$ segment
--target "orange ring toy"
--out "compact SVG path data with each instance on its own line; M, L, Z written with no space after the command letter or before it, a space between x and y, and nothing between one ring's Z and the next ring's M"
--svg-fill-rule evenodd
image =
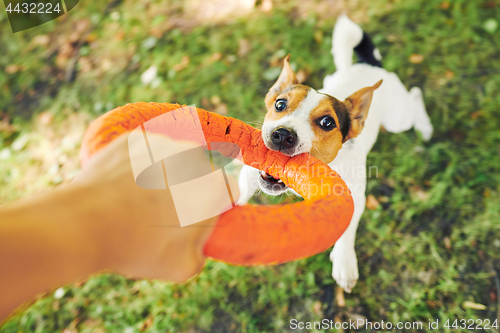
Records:
M302 202L279 205L250 205L238 206L220 215L214 230L203 249L206 256L232 264L248 266L262 264L277 264L312 256L324 251L333 245L347 228L353 214L354 206L350 191L339 175L324 163L306 153L292 157L268 149L263 143L260 130L254 128L237 119L226 117L193 107L186 117L191 119L174 119L165 125L173 131L176 121L199 121L207 142L227 142L237 144L241 150L242 162L264 171L274 177L278 178L305 198ZM94 153L123 133L131 131L149 120L184 106L166 103L146 103L140 102L119 107L101 116L90 125L83 139L80 156L83 168ZM189 134L184 133L184 139L189 140Z

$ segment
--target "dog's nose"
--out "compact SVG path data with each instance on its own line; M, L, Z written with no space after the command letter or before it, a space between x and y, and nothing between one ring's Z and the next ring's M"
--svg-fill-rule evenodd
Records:
M297 136L295 132L293 132L286 128L281 127L274 130L271 135L272 142L276 145L285 148L289 148L293 147L296 143Z

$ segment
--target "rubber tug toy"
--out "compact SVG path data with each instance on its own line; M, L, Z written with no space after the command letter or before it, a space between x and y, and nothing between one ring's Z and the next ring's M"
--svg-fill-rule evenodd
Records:
M231 264L245 266L278 264L312 256L322 252L333 246L347 228L353 214L354 206L350 191L340 176L327 165L306 153L290 157L279 152L270 150L265 146L261 137L261 131L239 120L203 110L199 108L167 103L147 103L142 102L124 105L108 112L97 119L90 125L84 137L80 155L83 169L92 156L100 149L122 134L131 131L152 119L162 115L162 126L148 130L162 134L200 143L207 143L210 150L217 151L226 157L235 153L219 147L228 147L217 143L232 143L240 147L236 157L242 162L265 172L294 190L303 197L304 201L289 204L273 205L250 205L236 206L220 215L212 234L204 247L205 256ZM193 132L177 130L184 121L201 127L204 137ZM182 118L170 111L183 109Z

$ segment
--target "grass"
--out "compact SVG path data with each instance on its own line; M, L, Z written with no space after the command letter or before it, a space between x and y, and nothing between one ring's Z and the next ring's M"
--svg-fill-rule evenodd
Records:
M440 320L440 332L447 319L497 319L499 315L500 277L500 61L500 28L492 29L491 22L500 18L500 1L375 0L369 3L351 2L345 9L362 22L383 54L385 68L397 73L407 86L421 86L436 134L425 143L412 131L400 134L381 133L367 163L377 167L379 176L368 180L368 190L381 204L363 214L356 243L361 279L350 295L345 295L345 306L338 302L327 253L280 266L243 268L210 261L202 273L182 286L158 281L132 281L116 275L98 275L65 287L63 297L45 296L1 327L0 332L140 332L289 332L292 317L302 321L366 318L373 322L421 321L426 332L430 321ZM0 108L3 119L0 135L0 202L8 202L20 196L68 181L78 169L78 144L84 129L93 118L118 105L136 101L164 101L194 104L251 122L262 120L264 95L279 72L279 58L291 52L293 66L308 76L306 83L320 89L323 76L334 71L330 53L332 28L336 18L315 9L316 1L305 10L299 1L276 1L271 13L257 11L222 24L209 24L192 20L175 21L171 18L188 16L179 2L140 1L105 4L85 2L60 19L13 36L4 12L0 14L0 66L6 69L0 76ZM148 86L141 83L140 74L154 64L158 69L158 79ZM485 305L482 311L469 303Z

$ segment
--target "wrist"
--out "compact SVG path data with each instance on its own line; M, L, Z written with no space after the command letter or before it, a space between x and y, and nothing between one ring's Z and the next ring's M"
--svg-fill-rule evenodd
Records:
M38 195L1 208L0 213L0 278L0 293L6 304L6 309L14 309L22 303L31 299L37 295L97 272L107 267L100 255L100 244L91 235L96 232L96 223L92 221L92 214L99 214L89 210L90 204L86 204L84 198L92 194L88 188L73 185L55 190L48 194Z

